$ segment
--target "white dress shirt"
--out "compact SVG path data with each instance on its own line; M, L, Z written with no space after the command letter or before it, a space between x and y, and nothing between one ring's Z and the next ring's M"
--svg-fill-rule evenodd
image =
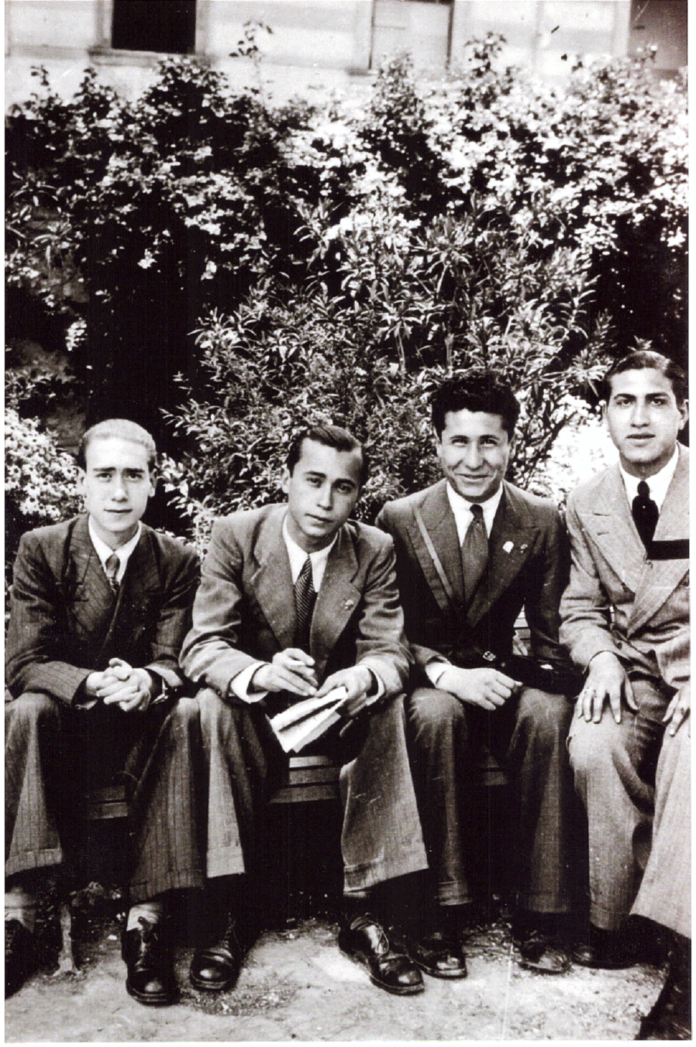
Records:
M676 445L673 455L667 464L657 473L644 480L648 485L651 499L660 511L675 472L679 457L678 449ZM642 478L631 475L624 470L620 462L619 467L625 484L629 505L632 506L633 500L638 496L638 486Z
M482 507L484 523L488 537L490 535L494 519L503 494L502 483L494 494L484 501L473 503L464 498L455 491L451 485L447 482L446 493L455 518L460 549L463 543L469 526L474 517L471 508L471 504L478 504ZM425 673L435 688L444 672L452 664L447 660L443 658L429 662L425 667Z
M128 542L116 549L112 549L97 535L91 516L88 519L88 528L91 541L106 574L106 562L112 554L116 555L119 561L119 567L116 576L116 581L120 584L124 576L129 558L139 542L142 531L142 523L138 523L135 534Z

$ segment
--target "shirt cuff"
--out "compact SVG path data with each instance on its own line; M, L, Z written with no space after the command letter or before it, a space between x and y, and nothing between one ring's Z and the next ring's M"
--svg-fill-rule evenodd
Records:
M159 682L160 685L156 695L150 700L150 707L154 705L162 703L168 700L172 692L165 679L155 670L149 668L145 671L149 673L155 683Z
M249 665L234 677L230 680L229 689L240 700L250 704L259 702L267 696L268 691L259 691L249 692L252 677L258 668L266 663L262 661L258 661Z
M442 676L445 670L451 667L451 663L439 660L430 662L423 668L434 688L437 687Z

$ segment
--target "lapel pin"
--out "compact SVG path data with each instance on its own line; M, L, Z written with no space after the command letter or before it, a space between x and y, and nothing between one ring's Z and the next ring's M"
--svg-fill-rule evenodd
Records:
M346 609L350 609L354 605L355 601L352 599L347 599L344 604L344 605Z
M508 542L505 542L502 548L506 553L510 553L513 549L515 544L511 541L506 541Z

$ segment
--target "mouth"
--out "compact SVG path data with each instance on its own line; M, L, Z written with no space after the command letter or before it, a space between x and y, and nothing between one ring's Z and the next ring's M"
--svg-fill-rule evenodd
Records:
M311 522L325 527L331 525L332 519L320 517L312 514L307 514L307 519Z
M644 443L648 442L653 439L653 434L633 434L628 436L628 438L631 442L638 443Z

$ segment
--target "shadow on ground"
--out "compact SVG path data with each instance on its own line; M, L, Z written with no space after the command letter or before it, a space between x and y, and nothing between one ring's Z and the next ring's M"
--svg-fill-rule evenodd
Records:
M640 1017L649 1010L665 977L660 969L642 964L626 971L592 971L575 967L563 976L543 976L519 968L506 924L502 920L468 940L469 978L451 983L427 978L425 993L415 997L393 997L372 986L365 972L341 954L336 945L337 926L329 919L311 918L284 930L264 932L250 954L235 989L216 995L198 993L186 979L192 948L178 948L176 965L181 994L179 1002L167 1008L146 1008L129 998L124 987L125 969L120 956L120 932L115 920L102 925L77 949L81 968L75 973L36 973L5 1006L5 1036L7 1042L275 1041L280 1040L631 1040L636 1034Z

